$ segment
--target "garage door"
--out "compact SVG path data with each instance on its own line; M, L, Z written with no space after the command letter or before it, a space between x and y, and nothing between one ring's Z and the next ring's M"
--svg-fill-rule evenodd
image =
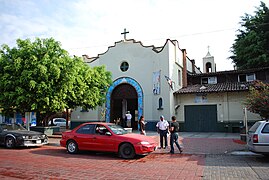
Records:
M188 105L184 107L185 116L184 131L191 132L214 132L218 131L217 128L217 105Z

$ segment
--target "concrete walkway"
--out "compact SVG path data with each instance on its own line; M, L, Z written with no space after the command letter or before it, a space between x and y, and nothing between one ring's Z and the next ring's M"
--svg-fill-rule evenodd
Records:
M195 132L179 132L179 143L183 149L183 154L231 154L237 152L247 152L247 148L244 142L240 140L240 133L215 133L209 132L211 133ZM61 136L59 135L49 136L49 145L56 146L60 146L59 143ZM146 134L151 137L158 143L160 142L159 135L157 132L150 131ZM168 145L167 149L157 149L154 153L170 153L170 148L169 135L168 137ZM174 145L176 154L179 153L178 149ZM139 133L137 130L132 133ZM241 153L236 153L239 154Z
M183 149L183 154L230 154L236 151L247 151L246 143L240 140L240 134L236 133L211 133L191 132L180 132L179 135L179 143L180 145ZM168 147L165 149L158 149L153 153L169 153L170 151L170 144L169 140L170 138L168 135ZM159 135L156 133L152 132L147 134L155 139L155 141L159 143L160 141ZM174 143L175 153L179 153L179 151L175 145Z
M228 138L235 139L240 139L240 134L238 133L230 133L214 132L179 132L179 136L181 136L183 138L226 138L224 139ZM147 135L150 136L157 136L158 134L159 133L152 131L147 132ZM136 130L134 133L138 133Z

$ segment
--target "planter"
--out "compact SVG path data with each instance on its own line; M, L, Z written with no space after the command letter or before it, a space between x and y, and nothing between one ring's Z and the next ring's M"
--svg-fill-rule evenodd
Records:
M35 131L43 133L47 135L52 135L57 132L60 132L60 127L56 126L43 127L41 126L34 126L30 127L31 132L32 131Z

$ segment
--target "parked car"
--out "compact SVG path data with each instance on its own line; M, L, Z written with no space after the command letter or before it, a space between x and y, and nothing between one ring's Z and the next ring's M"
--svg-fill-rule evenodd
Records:
M33 146L41 146L47 144L48 144L48 138L45 134L38 132L33 131L29 131L19 124L14 124L16 123L10 124L3 123L1 124L0 125L0 143L1 145L5 145L8 148L13 148L19 146L24 146L28 147Z
M146 155L152 152L156 149L157 145L155 141L150 137L138 134L128 133L125 129L118 125L111 123L94 122L90 122L86 123L80 125L71 131L67 131L62 133L62 137L60 141L61 146L66 147L67 151L72 154L76 153L80 150L85 150L107 152L113 152L118 153L120 157L127 159L135 158L135 155Z
M265 121L258 121L249 129L247 139L247 145L249 150L253 152L263 154L267 156L269 155L269 124L268 120L263 120Z
M51 126L53 125L58 126L64 126L65 128L66 124L66 119L64 118L54 118L50 121L49 121L48 125ZM69 124L68 125L69 127Z

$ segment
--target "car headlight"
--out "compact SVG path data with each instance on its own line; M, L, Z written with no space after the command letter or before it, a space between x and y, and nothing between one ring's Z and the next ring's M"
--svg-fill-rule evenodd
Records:
M146 141L143 141L138 144L145 145L149 145L150 143Z
M29 139L29 136L22 136L23 139Z

